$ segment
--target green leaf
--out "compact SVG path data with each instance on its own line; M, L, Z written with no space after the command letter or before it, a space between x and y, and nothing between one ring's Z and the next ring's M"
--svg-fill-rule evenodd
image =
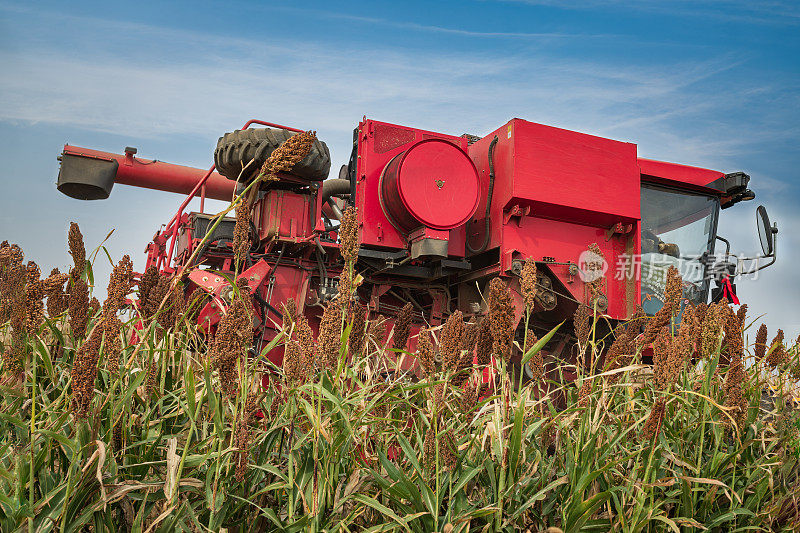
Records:
M378 511L391 518L396 522L404 527L405 531L412 531L406 522L398 516L389 508L372 498L363 494L353 494L351 498Z
M524 355L522 359L521 366L522 367L529 362L532 357L542 349L558 330L564 322L563 321L551 330L543 337L536 342Z

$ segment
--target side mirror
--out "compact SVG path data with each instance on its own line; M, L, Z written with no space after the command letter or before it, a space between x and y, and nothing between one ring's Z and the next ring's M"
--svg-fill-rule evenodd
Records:
M762 205L756 209L756 218L759 238L762 250L765 256L772 256L774 252L774 234L777 231L772 227L766 208Z

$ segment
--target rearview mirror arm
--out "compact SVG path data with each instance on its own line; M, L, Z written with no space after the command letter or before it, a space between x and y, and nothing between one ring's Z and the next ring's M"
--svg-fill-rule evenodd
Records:
M764 256L758 256L754 258L743 258L738 261L755 260L771 258L770 262L745 272L740 272L736 275L743 275L752 274L773 265L777 259L777 236L778 232L777 223L774 223L770 229L773 235L772 246L772 253Z

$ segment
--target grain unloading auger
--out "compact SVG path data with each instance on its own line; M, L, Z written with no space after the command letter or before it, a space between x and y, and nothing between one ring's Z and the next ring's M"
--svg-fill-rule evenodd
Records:
M716 233L719 210L755 197L744 172L728 173L637 157L637 145L514 119L482 138L469 135L455 136L365 119L354 129L352 154L335 179L329 179L330 156L326 143L315 141L307 157L275 181L260 183L252 212L249 255L240 275L253 291L257 325L256 347L273 338L280 327L283 304L292 297L316 330L326 302L337 295L337 281L343 265L339 251L338 222L346 205L356 206L360 233L360 250L355 268L364 277L355 294L371 315L384 315L391 323L406 302L414 304L411 350L414 332L424 325L436 325L457 309L469 320L486 313L483 290L493 277L503 276L513 290L517 324L524 311L518 278L525 258L536 260L538 289L531 327L541 334L563 321L570 322L577 307L584 303L609 318L599 327L608 327L631 316L638 304L652 315L661 308L667 267L678 266L684 281L684 303L735 297L734 277L774 263L776 230L762 205L756 213L763 254L770 262L747 267L744 260L730 254L730 244ZM226 217L206 240L213 216L203 212L205 198L229 200L253 179L264 160L299 129L253 120L219 139L214 155L215 164L208 171L137 158L132 147L119 155L65 145L58 180L59 191L78 199L106 199L116 183L187 194L174 217L147 245L147 264L167 275L189 266L190 290L202 289L214 297L198 319L203 330L214 329L232 289L226 280L234 271L233 232L236 219ZM575 342L569 327L564 327L546 344L545 353L571 361ZM184 212L191 200L200 197L200 212ZM717 239L727 244L726 254L714 254ZM274 349L269 358L280 365L283 353ZM405 369L415 364L412 358L402 358Z

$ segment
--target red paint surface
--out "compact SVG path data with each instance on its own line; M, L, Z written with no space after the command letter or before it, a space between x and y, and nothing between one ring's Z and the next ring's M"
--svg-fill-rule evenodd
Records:
M405 232L394 227L381 206L379 191L380 178L385 166L394 157L409 148L413 143L428 139L442 139L466 151L468 141L464 138L365 119L358 125L358 151L359 155L356 172L356 197L359 221L361 225L361 246L386 249L403 249L407 247ZM448 254L452 257L464 257L465 228L462 226L450 231Z
M407 231L423 226L439 230L451 230L463 225L475 211L478 203L480 189L476 170L473 163L463 150L449 142L437 139L426 139L413 145L393 159L384 169L381 183L382 199L385 207L395 222Z
M725 174L719 171L666 162L640 158L639 157L638 162L642 175L652 177L665 179L671 181L699 186L706 186L717 179L722 178Z
M135 157L129 158L124 155L105 152L74 146L64 145L64 154L90 157L107 161L117 160L119 165L115 183L188 195L203 178L207 171L201 169ZM235 187L235 183L213 171L205 183L205 194L207 198L230 201Z

